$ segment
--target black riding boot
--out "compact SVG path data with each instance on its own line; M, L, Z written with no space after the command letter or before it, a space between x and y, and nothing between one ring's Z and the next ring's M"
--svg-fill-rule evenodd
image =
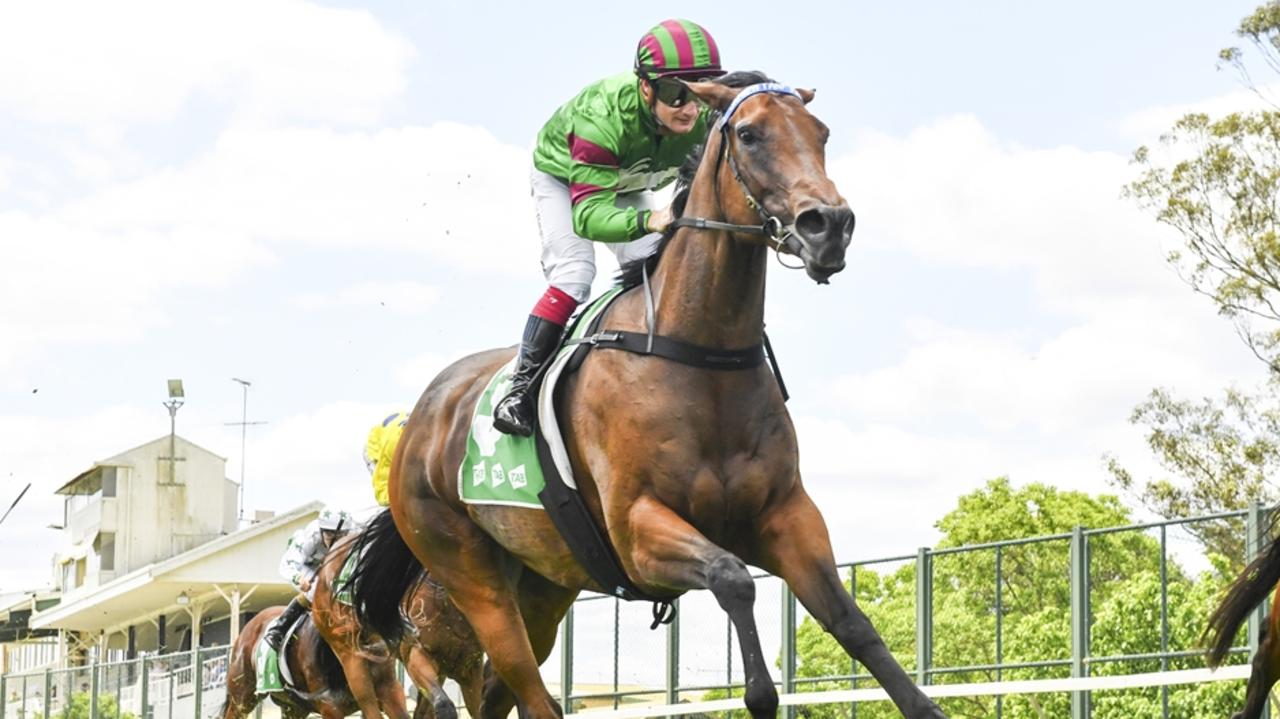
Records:
M531 436L534 413L534 398L530 390L546 362L555 354L564 331L563 327L535 315L530 315L525 328L515 372L512 376L510 392L495 406L493 414L493 424L495 428L507 434Z
M286 607L282 613L268 629L264 641L274 650L279 653L286 632L307 609L296 596Z

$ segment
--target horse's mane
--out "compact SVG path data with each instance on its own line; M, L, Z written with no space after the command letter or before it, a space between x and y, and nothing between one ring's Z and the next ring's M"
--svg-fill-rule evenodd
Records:
M676 231L669 227L664 233L654 253L648 257L628 261L622 265L615 279L618 284L628 289L641 283L645 273L651 273L659 261L667 245ZM682 217L687 202L689 190L697 170L702 160L705 147L704 143L692 149L679 170L672 202L673 218ZM774 81L764 73L759 71L737 71L717 78L712 81L733 88L742 88L755 84ZM708 125L713 127L720 114L713 110L708 118Z

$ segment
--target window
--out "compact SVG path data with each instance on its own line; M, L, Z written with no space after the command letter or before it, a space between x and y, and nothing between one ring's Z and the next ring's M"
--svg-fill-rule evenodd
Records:
M114 571L114 533L103 532L98 535L96 542L99 558L99 567L100 571Z
M115 497L117 486L117 467L102 467L102 497Z

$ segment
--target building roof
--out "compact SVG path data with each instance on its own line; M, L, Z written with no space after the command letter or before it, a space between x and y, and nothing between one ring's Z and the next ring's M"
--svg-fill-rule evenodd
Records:
M91 494L97 491L101 485L101 468L112 466L133 466L128 455L143 448L156 444L169 442L170 436L166 434L158 438L133 447L106 459L94 462L92 466L77 475L56 490L54 494ZM186 439L179 435L175 435L176 440L191 448L195 449L217 458L225 462L227 459Z
M29 619L33 612L48 609L58 604L60 596L56 590L42 589L6 594L0 597L0 644L14 642L33 637L47 636L53 634L54 630L32 630L29 626Z
M72 592L65 595L61 604L33 615L29 623L33 629L50 628L112 632L155 616L184 608L178 600L179 594L188 597L191 604L210 606L226 603L219 592L235 586L258 586L259 598L287 599L294 591L275 571L288 536L314 518L324 506L319 502L312 502L286 513L226 535L168 559L145 566L90 590Z

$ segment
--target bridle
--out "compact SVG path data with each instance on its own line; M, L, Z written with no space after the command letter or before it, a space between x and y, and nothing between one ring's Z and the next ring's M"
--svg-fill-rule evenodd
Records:
M762 94L788 95L802 99L798 92L792 88L778 83L766 82L748 86L742 89L717 121L714 129L720 134L721 148L713 176L717 201L719 206L719 178L721 165L726 162L748 205L760 216L762 223L758 225L738 224L704 218L683 216L672 221L672 229L687 227L698 229L722 231L737 234L763 236L767 244L773 248L780 264L789 269L803 269L803 265L788 265L782 256L784 249L795 256L799 254L800 246L794 235L794 226L785 224L775 215L770 214L751 191L742 176L735 153L730 151L729 132L733 127L728 122L744 101L755 95Z

